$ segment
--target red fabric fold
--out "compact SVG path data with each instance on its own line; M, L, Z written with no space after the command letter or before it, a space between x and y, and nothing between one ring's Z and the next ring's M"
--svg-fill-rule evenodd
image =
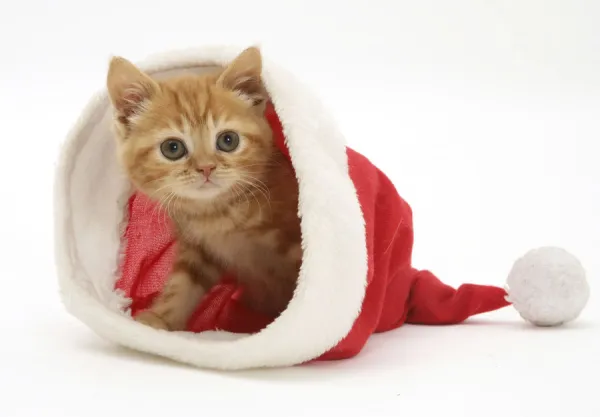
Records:
M416 271L411 289L411 293L407 308L406 323L431 325L448 324L457 324L472 316L493 311L511 304L505 300L506 293L504 289L498 287L470 284L463 284L456 289L443 283L429 271Z

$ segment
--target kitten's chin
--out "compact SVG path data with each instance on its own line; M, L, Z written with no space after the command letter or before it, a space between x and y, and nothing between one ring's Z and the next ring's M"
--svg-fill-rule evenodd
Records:
M180 191L181 196L190 200L205 201L213 200L225 192L225 187L220 186L213 183L204 183L203 185L196 187L189 187L184 190Z

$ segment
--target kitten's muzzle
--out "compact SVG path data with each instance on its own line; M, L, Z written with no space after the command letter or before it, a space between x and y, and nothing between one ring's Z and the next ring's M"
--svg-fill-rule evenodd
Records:
M215 164L212 164L208 165L204 165L196 167L196 171L203 174L206 180L208 181L210 176L215 169L216 169L216 165Z

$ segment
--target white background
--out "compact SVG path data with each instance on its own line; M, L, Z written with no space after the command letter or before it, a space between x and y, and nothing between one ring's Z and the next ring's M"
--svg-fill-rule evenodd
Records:
M595 295L600 271L600 164L600 2L594 0L326 1L210 0L128 1L22 0L0 4L0 107L3 156L0 163L2 224L0 277L3 287L0 308L0 416L74 416L295 415L342 412L346 415L479 416L600 416L597 384L600 306ZM389 175L415 211L415 266L431 269L451 285L469 282L502 285L513 260L534 246L559 244L577 255L587 268L593 293L590 303L578 322L567 328L545 330L526 327L510 308L461 326L441 328L407 327L373 338L361 355L352 360L279 370L221 373L197 370L111 346L64 312L59 302L52 252L52 175L60 143L91 94L103 85L109 55L120 54L135 61L157 51L208 44L256 44L313 86L337 118L352 147L366 155Z

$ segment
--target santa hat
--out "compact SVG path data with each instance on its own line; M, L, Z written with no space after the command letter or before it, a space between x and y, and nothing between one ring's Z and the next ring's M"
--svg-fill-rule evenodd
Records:
M372 333L392 330L406 323L435 325L459 323L474 315L495 310L512 304L524 319L538 325L557 325L577 318L589 298L589 289L582 266L576 258L560 248L534 249L516 262L507 280L508 288L465 284L456 289L442 283L432 272L414 269L411 262L413 239L412 212L389 179L366 158L348 147L332 118L303 84L268 59L264 59L263 79L271 100L266 114L281 150L288 156L299 181L299 207L304 255L295 293L286 310L277 317L266 317L247 309L238 302L242 290L227 276L202 300L184 333L152 329L130 318L150 303L165 282L173 257L174 241L169 218L144 196L133 191L117 163L111 129L111 110L106 92L102 90L91 101L70 134L62 152L56 180L55 207L56 259L62 298L67 310L103 337L128 347L202 367L228 369L297 365L308 361L349 358L359 353ZM159 55L139 65L145 72L160 78L183 72L198 73L228 64L241 50L221 47Z

